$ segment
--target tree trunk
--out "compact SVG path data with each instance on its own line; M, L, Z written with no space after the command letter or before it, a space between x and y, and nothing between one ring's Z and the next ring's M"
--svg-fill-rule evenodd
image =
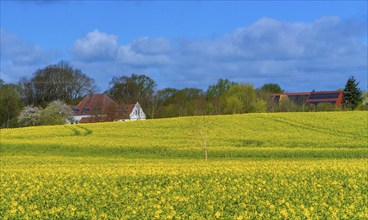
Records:
M205 156L205 160L207 163L208 159L208 149L206 149L204 150Z

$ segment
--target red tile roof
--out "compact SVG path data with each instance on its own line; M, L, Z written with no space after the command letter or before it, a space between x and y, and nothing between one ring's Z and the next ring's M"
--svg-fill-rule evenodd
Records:
M94 115L105 114L112 108L117 108L118 104L108 96L105 94L95 94L87 96L76 106L73 109L74 114L79 115Z
M135 104L129 104L121 106L120 107L118 111L117 118L120 119L130 119L130 115L133 110L133 109L135 106Z

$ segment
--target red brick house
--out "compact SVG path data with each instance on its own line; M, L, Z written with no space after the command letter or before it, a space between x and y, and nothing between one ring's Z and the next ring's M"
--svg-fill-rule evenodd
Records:
M290 99L288 100L295 102L293 103L304 105L302 104L309 105L317 105L321 103L330 103L337 106L341 106L343 97L343 91L341 90L338 90L334 91L326 91L314 92L316 91L311 92L307 92L287 93L279 93L273 94L271 95L274 101L277 103L285 99Z
M123 120L142 120L147 119L139 103L126 105L122 106L118 104L108 96L105 94L92 94L87 96L76 106L72 107L72 111L74 115L74 121L77 123L82 123L101 122Z

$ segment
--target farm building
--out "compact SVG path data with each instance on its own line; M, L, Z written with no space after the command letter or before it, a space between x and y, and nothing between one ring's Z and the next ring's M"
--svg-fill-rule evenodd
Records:
M143 120L147 118L142 108L139 103L126 105L120 105L118 104L108 96L105 94L92 94L85 97L78 105L71 108L73 113L73 118L76 123L84 123L99 122L114 121L135 120Z
M341 106L343 97L343 91L341 90L337 90L335 91L326 91L314 92L316 91L308 92L286 93L279 93L273 94L271 95L275 103L280 103L279 102L287 99L297 104L304 105L317 105L321 103L330 103L337 106Z

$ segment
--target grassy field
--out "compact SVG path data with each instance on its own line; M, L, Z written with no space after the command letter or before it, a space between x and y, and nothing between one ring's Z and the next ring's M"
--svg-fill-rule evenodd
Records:
M209 160L205 163L202 150L192 135L194 121L202 119L192 117L139 121L22 128L1 130L1 172L0 215L1 219L204 219L288 218L293 219L360 219L368 218L368 170L368 112L333 112L329 113L287 113L210 116L209 151Z

